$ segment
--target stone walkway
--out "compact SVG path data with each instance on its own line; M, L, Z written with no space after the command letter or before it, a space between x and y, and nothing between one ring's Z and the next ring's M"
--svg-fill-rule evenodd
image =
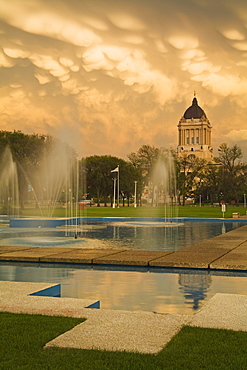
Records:
M67 316L85 318L87 320L47 343L45 347L53 347L87 349L96 349L114 351L125 351L145 353L158 353L181 329L185 325L247 331L247 295L217 294L211 299L195 315L163 314L141 311L127 311L86 308L93 301L71 298L60 298L30 295L38 291L52 287L52 285L40 283L5 282L0 282L0 311L20 313Z
M229 232L199 243L176 252L164 251L123 250L117 249L95 249L44 247L17 247L0 246L0 261L24 261L46 263L76 263L102 265L127 265L161 267L201 268L206 269L241 270L247 270L247 225Z

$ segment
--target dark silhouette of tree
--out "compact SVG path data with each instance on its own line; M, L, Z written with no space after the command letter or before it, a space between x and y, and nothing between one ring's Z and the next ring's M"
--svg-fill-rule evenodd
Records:
M235 201L238 206L241 196L246 189L247 179L247 169L246 164L241 162L243 155L241 148L236 144L231 147L224 143L219 146L218 153L220 154L213 160L220 165L218 170L221 181L221 185L222 193L225 198L228 202Z
M85 169L84 175L86 180L88 192L91 197L95 197L97 200L97 204L99 207L102 198L106 207L107 205L107 201L110 199L112 205L113 199L113 188L114 184L113 180L115 176L118 180L118 172L110 172L119 166L119 175L120 179L119 184L119 190L120 196L123 200L123 206L124 204L124 200L127 199L129 205L129 199L133 196L134 192L134 182L136 178L136 171L133 165L119 158L113 156L107 155L100 156L94 155L82 159L81 161L84 163ZM118 185L116 185L116 198L117 196L117 191Z

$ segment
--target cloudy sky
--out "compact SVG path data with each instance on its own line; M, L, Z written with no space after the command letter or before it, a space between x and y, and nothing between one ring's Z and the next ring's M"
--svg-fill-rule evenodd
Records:
M191 103L195 89L199 104L206 113L213 127L212 136L215 156L219 143L226 142L230 145L237 143L247 153L247 0L54 0L0 0L0 130L20 130L26 133L42 133L57 136L70 143L77 151L79 156L111 154L123 158L144 144L177 148L177 123Z

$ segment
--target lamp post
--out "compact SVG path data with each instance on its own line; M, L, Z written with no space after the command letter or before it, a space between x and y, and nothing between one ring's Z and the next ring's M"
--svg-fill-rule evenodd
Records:
M135 186L134 199L134 208L138 207L137 206L137 200L136 202L137 198L137 181L134 181Z
M246 209L246 194L244 194L244 206Z
M117 173L118 171L118 188L117 201L117 205L118 209L120 205L119 202L119 197L120 193L119 195L120 191L120 183L119 176L120 178L119 171L119 165L117 166L118 170Z
M119 209L119 187L120 189L119 184L119 164L116 168L111 171L111 173L117 172L118 174L118 183L117 198L117 205ZM113 180L114 182L114 197L113 208L115 208L115 204L116 190L116 179L115 176Z
M116 190L116 177L114 177L113 180L114 184L113 191L113 208L115 208L115 204Z

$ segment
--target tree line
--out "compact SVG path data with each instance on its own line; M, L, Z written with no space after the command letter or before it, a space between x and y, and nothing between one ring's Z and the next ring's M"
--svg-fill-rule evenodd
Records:
M160 158L166 159L170 156L174 164L174 178L177 189L177 201L184 206L187 198L193 198L195 202L199 201L210 204L223 202L237 204L243 202L243 197L247 192L247 165L242 162L243 152L238 145L228 146L225 142L219 146L217 155L212 162L194 157L187 156L179 157L175 151L148 145L141 146L138 151L128 154L127 160L109 155L92 155L78 160L74 149L50 136L34 134L29 135L18 131L0 131L0 185L5 173L3 169L6 164L4 154L7 147L11 150L13 161L16 165L18 181L18 187L21 207L23 208L27 201L30 188L35 189L37 202L43 196L46 189L46 202L52 196L48 194L48 182L53 181L53 189L56 185L56 192L60 194L57 200L65 201L64 178L57 176L64 171L66 175L71 171L78 173L70 177L70 192L74 192L74 200L93 199L98 206L102 203L106 206L113 203L113 178L119 174L111 171L119 166L120 183L119 193L122 205L130 205L133 200L135 189L138 205L142 205L144 192L152 182L153 170L155 165ZM53 167L46 167L45 173L50 172L50 177L40 178L40 174L44 168L44 163L50 164L54 162ZM72 190L79 184L79 191ZM60 147L60 150L54 149Z

